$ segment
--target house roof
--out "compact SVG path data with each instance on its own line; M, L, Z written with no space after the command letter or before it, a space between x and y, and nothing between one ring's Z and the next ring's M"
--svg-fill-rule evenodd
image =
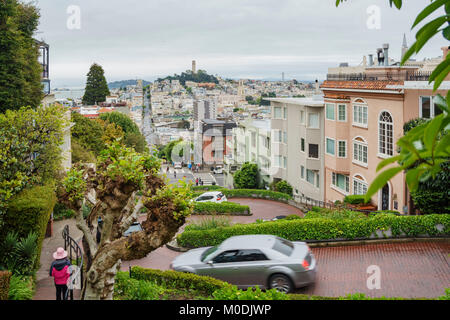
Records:
M403 85L404 81L382 80L364 81L360 80L356 81L333 81L327 80L319 87L324 90L329 89L346 89L369 90L378 90L401 91L401 89L394 89L389 86Z

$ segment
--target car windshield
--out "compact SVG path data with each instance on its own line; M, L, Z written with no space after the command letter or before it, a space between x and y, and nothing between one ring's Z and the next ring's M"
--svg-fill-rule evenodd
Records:
M292 253L294 249L294 245L289 241L284 239L278 238L276 238L274 245L272 249L277 251L287 256L290 256Z
M213 196L202 196L198 198L197 197L196 201L201 201L210 200L214 198Z
M216 251L217 251L218 247L216 246L214 247L212 247L207 249L202 253L201 257L201 261L204 262L206 258Z

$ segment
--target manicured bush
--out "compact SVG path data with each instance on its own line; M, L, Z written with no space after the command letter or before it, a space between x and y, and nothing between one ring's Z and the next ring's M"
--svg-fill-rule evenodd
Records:
M246 162L248 163L243 164L242 168L233 174L235 188L242 189L255 189L259 188L260 175L257 164L250 163Z
M8 300L9 291L10 285L10 280L12 275L11 272L7 271L0 271L0 300Z
M231 202L214 203L212 202L195 202L194 207L194 214L209 215L219 215L223 214L225 215L229 214L238 215L250 215L250 207Z
M120 300L158 300L163 293L165 289L160 286L155 283L157 282L150 281L146 281L138 280L130 278L128 273L124 272L118 272L115 279L114 295L114 299L118 299L120 296Z
M379 238L413 237L422 236L448 236L450 233L450 215L406 216L397 216L389 214L379 214L372 218L362 219L333 219L317 218L315 219L281 220L273 222L248 224L216 229L200 231L185 231L177 237L178 244L184 247L204 247L217 245L229 237L238 235L267 234L275 235L292 241L337 240L349 240Z
M334 210L323 208L316 208L317 209L307 212L304 216L305 219L321 218L338 219L347 219L364 218L368 218L365 214L361 212L342 209L343 210Z
M39 266L42 243L45 237L47 225L56 202L56 196L53 182L43 186L38 186L26 189L15 196L9 201L7 210L4 216L4 225L0 232L0 241L4 241L7 235L10 231L14 231L18 233L19 238L27 237L30 233L34 233L38 236L37 247L37 254L35 266L37 269Z
M270 189L273 191L284 193L289 195L290 196L294 195L293 194L293 188L287 181L283 180L281 180L280 182L274 183L271 184Z
M195 191L203 191L205 192L210 191L220 191L224 189L226 189L222 187L217 185L211 185L207 186L192 186L191 189Z
M166 287L172 287L180 289L193 289L208 295L212 295L217 290L230 286L228 283L209 277L201 276L193 274L171 271L166 271L150 269L145 269L141 267L132 267L131 272L131 278L141 280L152 281L159 285L163 285Z
M221 216L212 216L206 218L199 221L195 221L185 227L185 230L206 230L224 227L227 227L232 226L232 222L230 218L229 217Z
M227 198L236 198L234 197L252 198L265 199L277 201L287 201L292 199L292 197L284 193L273 191L268 190L250 189L224 189L220 190L225 194Z
M245 290L241 290L234 286L223 288L216 291L212 295L214 300L290 300L289 296L286 294L274 289L267 290L263 292L259 287L251 288Z
M367 204L364 200L365 196L363 195L349 195L344 198L344 203L356 205L359 204Z

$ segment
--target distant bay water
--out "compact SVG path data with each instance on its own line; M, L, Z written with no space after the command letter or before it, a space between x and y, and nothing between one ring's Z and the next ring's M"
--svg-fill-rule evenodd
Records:
M83 96L85 91L84 88L59 88L52 91L55 95L55 99L81 99Z

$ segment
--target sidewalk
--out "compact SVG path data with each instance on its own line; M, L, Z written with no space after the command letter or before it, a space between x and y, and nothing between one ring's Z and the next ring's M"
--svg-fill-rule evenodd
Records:
M64 247L64 241L62 237L62 232L65 226L69 224L69 233L72 238L79 239L82 235L81 231L77 228L75 219L67 219L69 220L55 221L53 225L53 236L49 238L45 238L43 242L40 260L40 267L36 274L36 291L33 300L55 300L56 293L53 278L49 276L49 269L53 259L52 255L58 247ZM74 299L78 298L75 290L74 292Z

